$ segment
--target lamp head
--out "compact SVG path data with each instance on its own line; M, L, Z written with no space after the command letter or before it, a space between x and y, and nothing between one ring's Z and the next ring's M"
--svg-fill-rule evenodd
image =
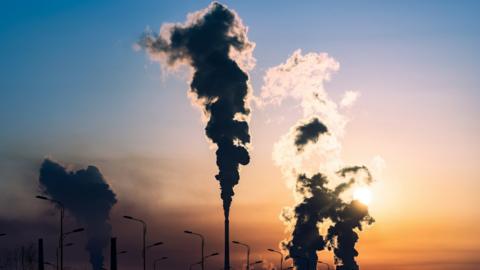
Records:
M192 234L194 232L187 230L185 230L184 233L188 234Z
M126 218L124 219L133 219L133 217L126 215L122 217Z

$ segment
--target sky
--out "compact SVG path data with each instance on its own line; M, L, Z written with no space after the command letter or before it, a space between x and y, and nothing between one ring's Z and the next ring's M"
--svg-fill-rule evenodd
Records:
M184 22L187 14L208 7L208 1L10 1L0 3L0 153L0 228L10 234L0 242L0 248L25 245L43 236L48 248L55 246L56 212L51 206L34 198L39 191L38 172L45 156L76 169L96 165L117 195L118 202L111 212L111 222L121 248L130 251L119 259L125 269L139 268L140 227L121 218L126 213L148 221L150 241L162 240L166 244L150 251L149 258L169 256L164 268L179 268L198 259L197 239L181 232L186 229L203 232L207 239L207 251L222 251L222 238L218 233L223 227L214 149L205 138L201 114L187 96L188 74L167 74L143 52L134 50L134 45L146 29L157 31L164 22ZM372 186L373 200L369 210L377 222L360 233L358 260L363 270L479 269L480 238L479 181L480 144L478 140L480 107L479 77L480 57L476 49L480 47L479 3L474 1L306 1L301 3L282 1L224 1L226 5L237 12L248 29L248 38L255 43L256 66L250 73L254 95L259 95L266 70L282 63L297 49L307 52L326 52L340 63L340 69L324 87L335 101L348 89L361 93L356 103L345 112L349 120L343 140L342 157L348 164L365 164L378 154L387 163L381 178ZM301 109L292 101L278 106L261 107L253 105L250 126L252 138L251 163L241 169L240 183L236 187L231 216L232 238L252 244L252 257L274 263L279 258L265 249L276 248L287 233L279 217L282 207L294 204L294 199L272 157L273 144L301 117ZM66 265L85 269L84 235L74 235L72 252L66 250ZM240 267L245 251L232 245L232 265ZM333 263L331 252L324 251L319 254L322 260ZM209 262L210 267L221 267L219 256ZM75 227L75 219L67 217L68 226ZM47 258L53 260L53 252L46 250Z

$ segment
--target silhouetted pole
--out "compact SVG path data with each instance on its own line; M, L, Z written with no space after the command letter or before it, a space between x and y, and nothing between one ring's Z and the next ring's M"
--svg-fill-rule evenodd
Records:
M43 196L39 196L41 195L37 196L36 197L36 198L49 201L55 203L59 206L60 210L60 232L59 239L60 259L60 264L56 267L60 269L58 270L63 270L63 228L64 212L64 208L63 204L59 201Z
M236 244L241 245L247 248L247 254L246 269L249 270L250 268L250 264L249 260L250 254L250 249L249 245L246 244L238 241L232 241L232 243Z
M280 259L280 270L283 270L283 253L282 253L279 251L272 249L267 249L268 251L280 254L281 258Z
M143 224L143 246L142 250L143 266L143 270L146 270L146 239L147 227L146 223L142 220L129 216L124 216L125 219L128 219L133 220L139 222Z
M43 240L44 239L40 238L38 240L38 270L44 270L44 259L43 244Z
M189 234L195 235L200 237L201 239L201 269L204 270L205 265L204 261L205 261L204 255L204 251L205 241L203 234L202 236L201 234L186 230L184 233Z
M116 238L112 236L110 246L111 247L110 254L110 269L113 270L117 270L117 253L116 242Z
M161 257L161 258L154 260L153 265L153 270L156 270L156 266L157 262L159 262L163 260L168 259L168 257Z
M56 251L56 257L57 265L55 265L57 268L58 270L59 264L58 266L59 256L59 249L57 246ZM69 247L75 245L72 243L68 243L63 246L65 247Z

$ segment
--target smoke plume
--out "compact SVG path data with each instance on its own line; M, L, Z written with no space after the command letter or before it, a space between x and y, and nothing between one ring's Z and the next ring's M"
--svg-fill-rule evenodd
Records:
M225 216L228 217L233 194L233 189L239 180L239 165L247 165L250 159L247 147L250 141L248 122L249 109L248 104L248 98L250 94L248 75L242 68L247 69L252 67L254 61L251 55L254 45L247 39L247 30L236 13L215 2L205 9L189 15L187 21L183 24L163 24L159 36L147 32L138 44L147 51L152 59L159 61L167 68L174 68L180 65L186 65L193 68L193 76L190 85L190 91L197 105L201 107L205 116L208 120L205 130L207 136L217 147L216 153L219 172L215 177L220 183Z
M350 106L359 94L346 93L348 101L344 99L340 106L330 98L324 87L324 83L330 79L333 72L338 71L339 63L324 53L310 53L303 55L298 49L286 62L267 71L262 89L262 102L280 105L285 99L289 98L299 101L304 116L274 145L273 158L276 164L280 167L289 186L294 192L296 206L284 208L281 217L292 235L281 243L283 248L293 260L296 268L301 270L316 269L317 259L317 252L328 248L334 250L335 260L338 269L347 270L355 270L355 258L357 254L354 248L358 236L353 229L361 229L362 223L372 223L373 219L369 216L367 206L353 199L348 192L355 187L368 185L373 181L367 166L345 166L341 158L341 140L344 134L347 118L340 112L340 108Z
M103 252L110 238L111 226L109 223L109 214L112 207L117 202L115 193L111 189L100 172L96 167L92 166L76 171L69 171L61 165L46 158L42 164L40 170L39 182L44 194L55 200L62 202L66 210L72 214L78 222L84 225L88 237L87 250L90 256L90 262L94 270L102 270L104 257Z
M320 121L318 118L313 118L310 122L304 125L297 127L297 135L295 141L295 145L297 146L297 150L299 151L303 150L304 145L305 145L310 142L314 143L318 141L318 137L322 134L327 132L328 131L326 126L322 123Z
M358 240L358 234L353 230L356 229L362 230L362 224L365 223L369 225L373 223L374 219L369 215L367 206L356 200L354 200L347 204L343 203L341 206L331 218L334 224L328 230L327 239L329 243L329 248L333 248L335 257L335 263L337 266L336 270L358 270L359 267L354 258L359 255L355 247L355 245Z

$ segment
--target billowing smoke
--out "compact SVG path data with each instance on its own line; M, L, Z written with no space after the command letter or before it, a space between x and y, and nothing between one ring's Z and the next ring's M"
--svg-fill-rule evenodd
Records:
M190 93L193 97L197 105L201 107L208 122L206 126L206 135L217 147L216 154L219 171L215 178L220 182L225 217L229 217L229 210L234 193L233 189L239 180L239 165L247 165L250 159L247 147L250 141L248 122L249 109L248 100L250 94L249 77L245 70L252 67L254 60L251 55L254 45L247 39L247 30L236 13L218 3L214 2L208 8L188 15L187 21L183 24L163 24L159 35L147 33L143 36L138 45L146 50L151 58L162 63L164 67L173 69L180 65L186 65L193 68L193 75L190 85Z
M340 209L337 209L336 213L332 217L333 225L328 230L327 239L329 243L329 247L333 248L335 256L335 263L337 266L337 270L358 270L359 267L354 258L359 255L355 247L355 245L358 240L358 235L354 229L362 230L362 224L365 223L369 225L373 223L374 219L368 214L368 207L357 200L354 200L347 204L343 203Z
M333 72L338 71L339 63L324 53L311 53L303 55L298 49L286 62L267 71L262 90L262 100L264 104L281 104L286 97L298 100L303 111L303 117L274 146L273 159L283 172L289 186L294 192L296 206L285 208L281 216L291 234L289 238L282 241L282 246L292 259L296 268L301 270L316 269L318 251L333 247L337 269L354 270L356 253L354 246L358 238L353 229L361 229L362 223L372 224L373 220L369 215L367 206L353 199L350 191L356 187L369 185L373 180L367 166L345 166L341 158L341 142L347 120L338 108L351 106L358 94L352 91L347 92L340 106L330 98L324 88L324 82L329 80Z
M104 258L103 253L109 241L111 230L111 226L109 223L109 214L112 207L117 202L115 193L111 189L100 172L96 167L92 166L76 171L69 171L61 165L46 158L42 164L40 170L39 182L44 194L55 200L62 202L66 210L74 216L78 222L84 226L88 237L88 241L86 249L89 253L92 269L99 270L103 269L103 262Z

